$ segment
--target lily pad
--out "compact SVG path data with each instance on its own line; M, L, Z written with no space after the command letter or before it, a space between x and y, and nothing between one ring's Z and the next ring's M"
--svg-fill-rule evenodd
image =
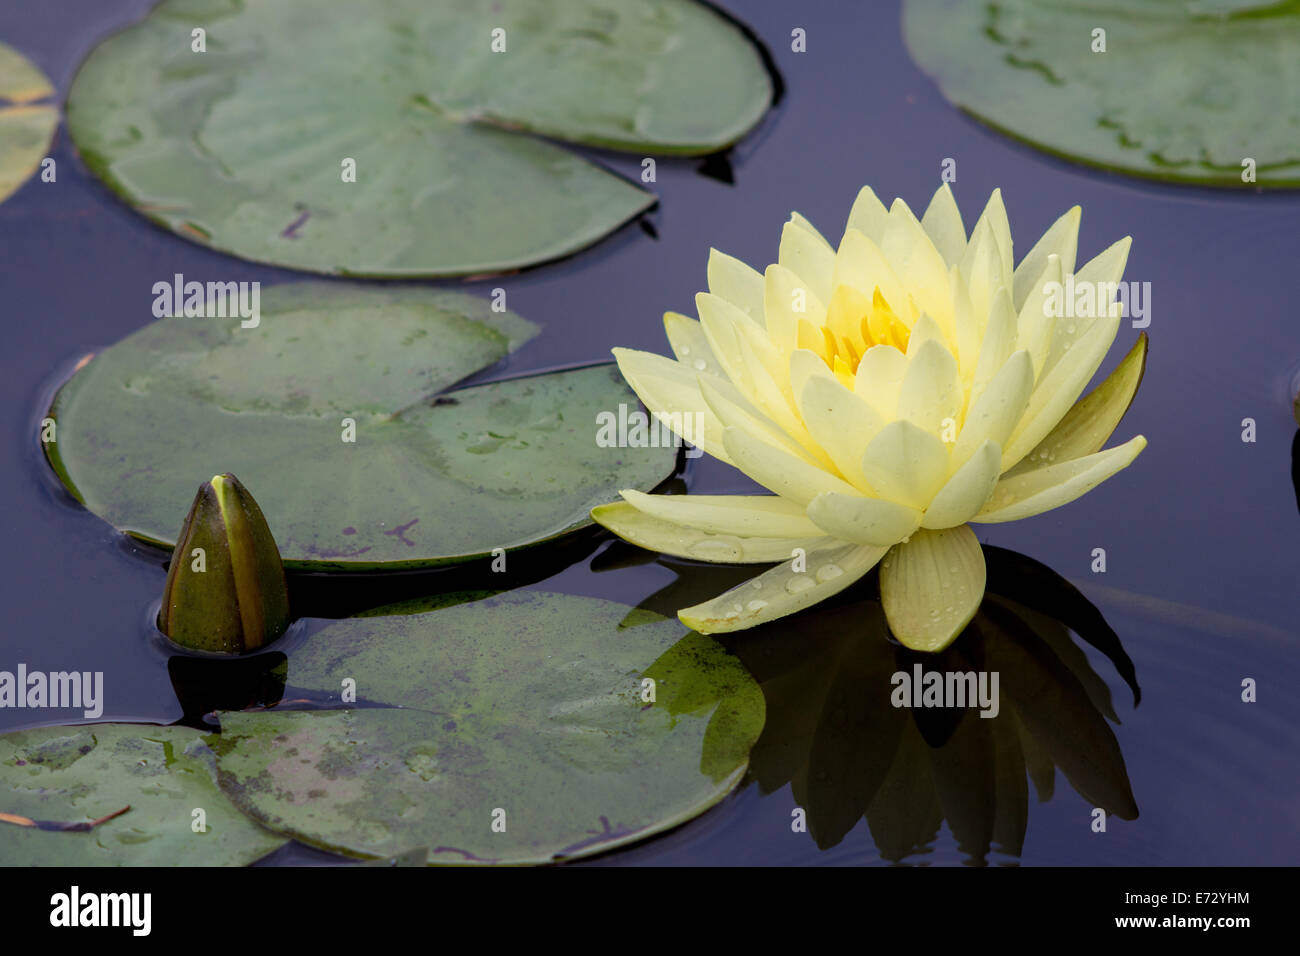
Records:
M46 101L56 92L48 78L32 63L11 47L0 42L0 203L9 197L37 170L46 153L58 123L58 111L56 106Z
M321 3L315 0L167 0L139 23L103 42L84 63L68 93L68 129L89 166L138 211L179 234L243 258L317 272L377 276L440 276L505 271L561 257L595 242L655 203L651 195L552 140L648 154L707 154L727 147L757 123L772 100L772 83L757 49L736 26L695 0L651 0L614 4L592 0L389 0L385 4ZM195 52L194 30L204 30L205 52Z
M220 786L242 809L270 828L313 845L359 857L386 858L424 847L430 863L546 863L601 852L676 826L717 803L740 782L764 720L762 692L739 661L714 642L665 617L629 628L619 625L628 608L605 600L549 593L515 592L427 613L350 619L328 626L289 658L288 684L337 697L346 679L353 679L359 705L356 709L221 713L221 734L208 739L218 755Z
M994 4L955 0L905 0L904 36L912 55L951 102L1003 132L1060 157L1154 179L1225 186L1300 186L1300 90L1290 78L1300 57L1300 5L1259 0L1148 0L1121 5L1108 0L1002 0ZM1243 182L1244 160L1253 160L1255 180Z
M153 727L119 724L94 724L13 732L0 736L0 812L31 823L0 822L0 858L6 865L93 866L210 866L250 864L288 842L243 816L216 787L214 757L198 731L182 727ZM130 809L81 832L46 829L37 825L86 824L116 814L128 805Z
M73 494L96 514L139 539L171 549L198 484L216 474L233 472L257 498L288 568L316 570L400 569L462 561L549 540L590 524L589 508L612 500L620 487L652 488L675 468L676 449L597 447L596 414L637 402L612 363L447 390L536 333L536 326L468 295L409 289L357 289L325 282L267 289L256 328L241 328L240 318L165 318L98 354L59 391L49 414L57 421L56 441L44 445L52 465ZM355 441L346 441L349 420L355 423Z

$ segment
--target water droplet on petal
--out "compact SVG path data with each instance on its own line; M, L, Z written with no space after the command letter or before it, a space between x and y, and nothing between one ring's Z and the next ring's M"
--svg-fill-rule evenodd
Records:
M695 557L716 562L729 562L740 561L743 557L743 545L738 538L727 536L716 536L704 539L687 546L688 553Z
M804 591L814 586L814 582L805 575L801 574L787 581L785 585L786 590L792 594Z
M755 612L760 611L768 606L768 602L760 600L753 600L747 603L748 610Z
M707 367L707 362L702 359L697 359L693 362L693 366L698 370L705 370Z
M838 565L831 563L823 566L816 571L816 577L819 582L827 582L836 579L844 573Z

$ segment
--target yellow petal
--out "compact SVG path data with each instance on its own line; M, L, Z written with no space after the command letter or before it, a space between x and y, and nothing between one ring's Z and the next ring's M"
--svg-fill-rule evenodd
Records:
M836 256L832 280L834 285L848 285L860 292L871 302L878 290L895 314L910 317L910 307L905 283L876 242L855 228L845 233Z
M879 498L833 494L821 494L809 504L807 514L820 529L836 538L858 544L888 547L904 539L917 528L921 518L921 511L905 505Z
M1032 364L1027 352L1020 350L1013 354L968 409L957 441L952 450L951 463L953 467L961 467L984 442L990 441L1002 447L1022 419L1031 397L1034 386ZM1002 466L1007 467L1004 454Z
M796 502L775 496L759 495L652 495L628 488L619 492L623 498L637 510L656 518L710 533L748 537L783 538L817 538L826 533L807 516L805 509Z
M959 526L971 520L985 505L997 484L1001 468L1001 451L997 444L986 440L952 476L932 500L921 521L922 528L941 529Z
M1130 405L1143 376L1147 350L1147 336L1142 332L1136 343L1110 375L1087 396L1076 403L1048 435L1007 474L1011 477L1050 462L1064 462L1098 452L1110 437Z
M1121 319L1116 316L1098 319L1080 338L1056 365L1048 370L1037 383L1021 422L1004 448L1003 468L1012 468L1055 427L1078 398L1097 369L1114 340Z
M948 476L949 455L946 447L938 437L905 420L897 420L885 425L869 443L863 459L862 472L868 484L878 496L918 508L925 508Z
M867 401L886 422L896 417L898 393L908 365L906 357L900 350L888 345L878 345L871 348L863 355L857 370L854 389L857 395Z
M826 599L850 586L872 569L888 549L870 546L849 545L807 553L805 557L794 559L728 591L713 600L680 610L678 616L685 625L701 633L709 634L737 631L789 615Z
M725 299L710 293L698 293L695 300L705 338L716 334L717 330L710 331L710 324L724 323L730 326L737 339L743 339L749 346L754 355L763 365L770 376L784 374L785 360L771 342L764 327L752 321L737 307ZM721 350L714 349L720 364L725 368L736 359L736 355L724 355ZM731 336L723 336L724 340L731 342Z
M617 348L612 350L622 374L649 411L681 437L710 455L730 464L723 442L723 426L707 405L699 390L699 376L676 361L652 353ZM684 427L687 422L693 423L690 429Z
M981 345L982 331L979 320L975 317L974 308L966 283L966 279L959 266L955 265L950 268L950 290L954 306L954 325L955 353L963 383L972 381Z
M847 389L839 381L826 377L814 376L807 379L800 394L799 410L811 435L830 456L841 473L853 484L863 488L866 483L861 471L861 459L870 440L884 426L885 421L866 401Z
M1059 312L1063 307L1063 284L1064 278L1062 260L1051 254L1035 283L1030 288L1020 308L1017 322L1018 330L1017 349L1027 350L1031 358L1036 381L1043 375L1052 343Z
M984 331L983 325L997 291L1005 285L1001 273L1001 253L988 220L981 218L976 227L960 266L961 275L966 279L973 315L981 339Z
M923 344L929 341L934 341L951 352L949 341L937 322L929 314L922 314L911 330L904 350L909 359L913 357Z
M825 360L817 353L808 349L800 349L791 354L790 361L790 380L793 393L797 396L801 396L809 381L815 377L824 378L832 382L837 382L836 378L829 368Z
M710 292L729 302L761 327L764 323L764 277L741 261L711 248L706 272Z
M733 306L718 297L702 293L695 298L703 329L710 346L727 376L746 400L803 445L810 448L810 441L792 406L784 364L762 330L748 320Z
M797 351L808 351L818 356L821 361L829 368L829 364L833 361L834 353L831 349L832 343L828 341L823 331L823 327L815 324L806 319L801 319L798 324L797 331Z
M834 247L812 223L798 212L792 212L789 221L814 237L821 245L833 252Z
M986 222L998 252L998 285L1007 287L1009 295L1013 290L1013 261L1012 236L1004 203L999 189L995 187L976 225L977 230L981 222Z
M693 372L701 372L715 376L724 376L725 373L709 345L700 323L696 320L675 312L666 312L664 318L665 330L671 346L679 362Z
M967 236L959 208L949 185L946 181L935 192L921 220L921 225L943 258L946 266L951 266L961 261L967 242Z
M1124 237L1089 262L1074 276L1073 285L1078 297L1078 290L1086 287L1095 290L1092 309L1081 315L1067 315L1057 319L1045 366L1048 371L1056 364L1099 318L1111 315L1112 303L1117 312L1120 307L1114 298L1124 271L1131 243L1131 237ZM1072 307L1078 304L1065 301L1066 308L1075 311Z
M1080 207L1076 205L1061 216L1033 246L1015 269L1013 280L1014 291L1013 304L1016 309L1020 310L1051 255L1057 256L1065 273L1074 272L1077 249L1077 241L1081 212Z
M900 387L896 415L898 419L908 421L941 440L945 430L955 439L960 425L964 397L955 358L939 340L929 339L908 360L907 370Z
M1045 512L1074 500L1131 463L1146 445L1146 439L1139 435L1122 445L1066 462L1043 466L1000 480L991 497L974 521L988 523L1011 521Z
M821 301L828 302L831 298L835 253L819 235L804 228L792 219L784 225L778 255L778 262L801 278Z
M834 359L832 370L837 380L847 389L852 388L855 378L851 365L838 353Z
M910 328L890 306L878 288L873 296L871 311L867 319L871 341L877 344L893 346L901 351L905 351L909 340Z
M796 549L802 549L804 553L834 545L834 540L826 536L807 538L777 538L753 536L746 537L724 534L712 534L646 514L627 502L616 502L591 509L592 519L627 541L645 549L675 556L719 563L766 563L789 559Z
M860 191L851 210L846 227L846 233L850 230L856 230L877 244L883 238L888 220L888 211L870 187L864 186Z
M799 458L816 467L825 467L821 456L813 454L770 419L749 403L737 392L728 390L727 383L702 377L699 384L702 396L724 428L739 428Z
M739 339L740 352L752 389L751 396L755 406L792 439L807 451L823 467L834 470L834 466L829 456L811 436L798 413L791 389L789 377L784 368L780 372L779 377L770 373L766 363L760 362L755 355L751 345L752 339L742 333ZM774 366L777 361L769 356L769 360Z
M836 286L830 303L827 309L825 327L831 330L834 334L859 346L859 351L864 351L867 343L863 339L861 328L863 319L871 313L872 302L869 296L853 286L841 284Z
M952 529L917 531L909 541L894 547L881 566L880 585L882 604L892 633L905 646L918 651L937 652L953 642L978 611L986 583L986 568L980 544L969 526L963 525Z
M895 270L903 279L907 292L920 310L931 315L951 339L954 328L953 305L949 288L947 264L911 210L901 199L897 199L891 207L885 235L881 243L881 249Z
M772 264L766 269L764 287L764 312L768 334L779 352L788 355L797 347L799 320L808 320L811 326L820 326L824 321L827 309L820 299L814 294L805 282L789 269L778 264Z
M985 331L970 391L970 401L976 401L994 375L1004 366L1017 344L1017 319L1011 307L1010 293L1003 287L995 296L985 323Z
M747 476L776 494L796 501L805 506L817 495L827 492L858 494L857 490L842 479L797 457L737 428L726 428L723 433L723 444L729 458Z

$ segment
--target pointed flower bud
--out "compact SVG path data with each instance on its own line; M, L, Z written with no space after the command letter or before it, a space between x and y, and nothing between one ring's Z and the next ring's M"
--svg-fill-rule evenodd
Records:
M158 621L159 629L177 644L197 650L232 653L250 652L275 640L288 628L289 614L287 587L280 555L263 514L252 496L231 473L211 478L200 487L181 532L170 565Z

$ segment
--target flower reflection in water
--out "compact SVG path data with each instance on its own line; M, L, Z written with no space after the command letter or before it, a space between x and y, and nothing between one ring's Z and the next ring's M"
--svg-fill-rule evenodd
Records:
M805 811L808 832L823 850L838 845L864 816L880 856L887 861L923 862L945 821L968 862L982 865L992 851L1019 857L1028 825L1030 782L1041 803L1053 798L1057 770L1084 799L1110 816L1133 821L1139 814L1119 745L1107 721L1119 723L1107 684L1091 667L1078 641L1090 643L1107 657L1131 689L1135 707L1141 698L1133 664L1100 612L1071 584L1039 562L1006 549L984 546L989 575L986 597L976 617L952 646L937 654L916 653L890 640L873 578L793 621L777 621L722 640L761 682L767 709L766 727L751 754L750 772L765 795L790 784L796 804ZM977 700L964 707L895 707L896 673L912 675L917 664L925 672L997 672L999 699L983 718ZM641 603L643 608L669 613L684 602L751 575L752 571L659 559L678 579ZM632 550L617 546L596 560L597 569L637 558Z

